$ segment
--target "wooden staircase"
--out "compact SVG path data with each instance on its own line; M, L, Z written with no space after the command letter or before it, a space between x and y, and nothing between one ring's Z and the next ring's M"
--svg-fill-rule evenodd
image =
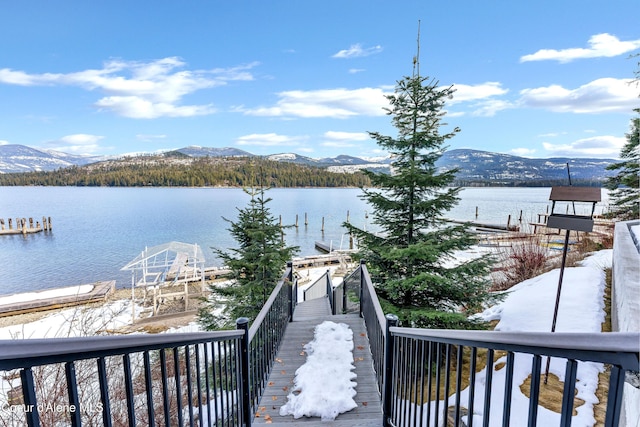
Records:
M299 303L295 308L293 320L287 327L264 393L253 419L253 424L268 424L272 427L301 425L306 427L319 426L342 426L369 427L382 425L382 415L380 394L377 387L369 343L363 319L358 314L332 315L327 296ZM333 422L323 422L317 417L306 417L295 419L290 415L280 417L279 410L287 401L287 397L294 385L295 372L306 360L306 355L303 351L303 346L313 340L315 327L325 321L347 324L353 332L354 347L353 352L356 377L354 381L357 383L355 400L358 406L351 411L341 414Z

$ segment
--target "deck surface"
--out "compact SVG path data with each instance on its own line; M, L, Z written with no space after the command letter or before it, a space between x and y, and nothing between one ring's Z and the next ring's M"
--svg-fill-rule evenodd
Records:
M294 316L294 321L288 325L264 394L261 399L253 424L288 425L286 426L301 425L310 427L316 424L324 426L382 426L382 413L369 344L363 319L356 314L338 315L332 316L327 297L314 299L297 305ZM327 320L339 323L346 323L353 331L354 348L353 352L357 386L355 400L358 406L351 411L341 414L332 422L323 422L317 417L306 417L295 419L291 416L280 416L279 410L287 401L287 397L294 384L295 372L307 359L302 347L313 339L315 326Z

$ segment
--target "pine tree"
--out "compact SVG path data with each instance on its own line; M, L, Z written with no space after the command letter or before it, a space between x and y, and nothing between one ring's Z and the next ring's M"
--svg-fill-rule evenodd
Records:
M376 234L344 224L358 240L361 250L359 255L365 259L384 309L398 315L402 324L408 326L434 328L478 328L480 324L468 318L466 312L477 309L492 298L488 290L489 259L484 257L456 264L454 251L467 249L476 242L464 226L450 226L442 219L445 213L458 203L459 188L451 188L456 171L439 171L434 164L445 151L444 143L460 131L456 128L442 134L445 102L451 98L454 91L453 87L438 87L437 81L418 75L404 78L396 84L395 94L388 96L390 107L387 111L397 132L397 138L374 132L369 135L392 155L392 174L368 173L373 189L363 189L363 197L372 206L374 222L381 230Z
M265 188L245 190L251 197L247 207L238 210L239 214L236 222L223 218L230 223L229 231L239 246L229 251L213 248L215 252L232 272L230 284L222 286L215 284L209 285L210 297L206 299L198 314L199 323L208 331L232 326L237 318L246 317L253 321L283 274L286 264L297 251L297 247L285 245L282 228L271 214L267 204L272 200L265 197Z
M634 109L638 116L632 119L630 132L626 136L627 141L621 151L620 156L623 161L618 163L613 164L607 167L608 170L618 170L617 175L609 178L606 187L612 191L610 195L612 207L612 214L617 218L623 220L640 219L640 109Z

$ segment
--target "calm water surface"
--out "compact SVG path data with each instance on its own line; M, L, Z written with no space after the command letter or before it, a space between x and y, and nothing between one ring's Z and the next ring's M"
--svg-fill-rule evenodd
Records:
M33 217L36 221L47 215L52 218L53 232L28 235L0 236L0 294L4 294L88 283L101 280L116 280L119 288L130 284L130 272L121 272L120 268L136 257L145 248L173 241L199 244L205 253L208 266L220 265L209 247L227 248L236 246L226 229L230 226L222 217L236 221L238 208L246 207L250 197L240 189L197 188L7 187L0 187L0 218ZM299 227L286 230L286 243L299 246L301 256L317 253L313 245L316 240L333 241L334 247L339 247L345 231L341 226L349 212L351 224L373 230L368 205L358 197L362 192L358 189L273 189L266 193L273 201L268 205L274 217L282 216L283 223L293 225L298 217ZM461 203L447 216L454 219L473 220L478 206L479 220L494 223L506 223L508 214L516 220L522 209L524 221L530 221L547 209L549 188L476 188L463 190ZM324 216L325 232L320 231ZM307 212L308 225L303 224Z

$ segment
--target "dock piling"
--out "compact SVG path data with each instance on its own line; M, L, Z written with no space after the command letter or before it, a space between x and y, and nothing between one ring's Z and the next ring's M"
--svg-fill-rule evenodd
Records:
M51 217L46 217L42 216L42 224L32 217L27 218L25 217L8 218L5 220L4 218L0 218L0 235L10 235L21 234L25 235L40 232L46 230L51 231Z

